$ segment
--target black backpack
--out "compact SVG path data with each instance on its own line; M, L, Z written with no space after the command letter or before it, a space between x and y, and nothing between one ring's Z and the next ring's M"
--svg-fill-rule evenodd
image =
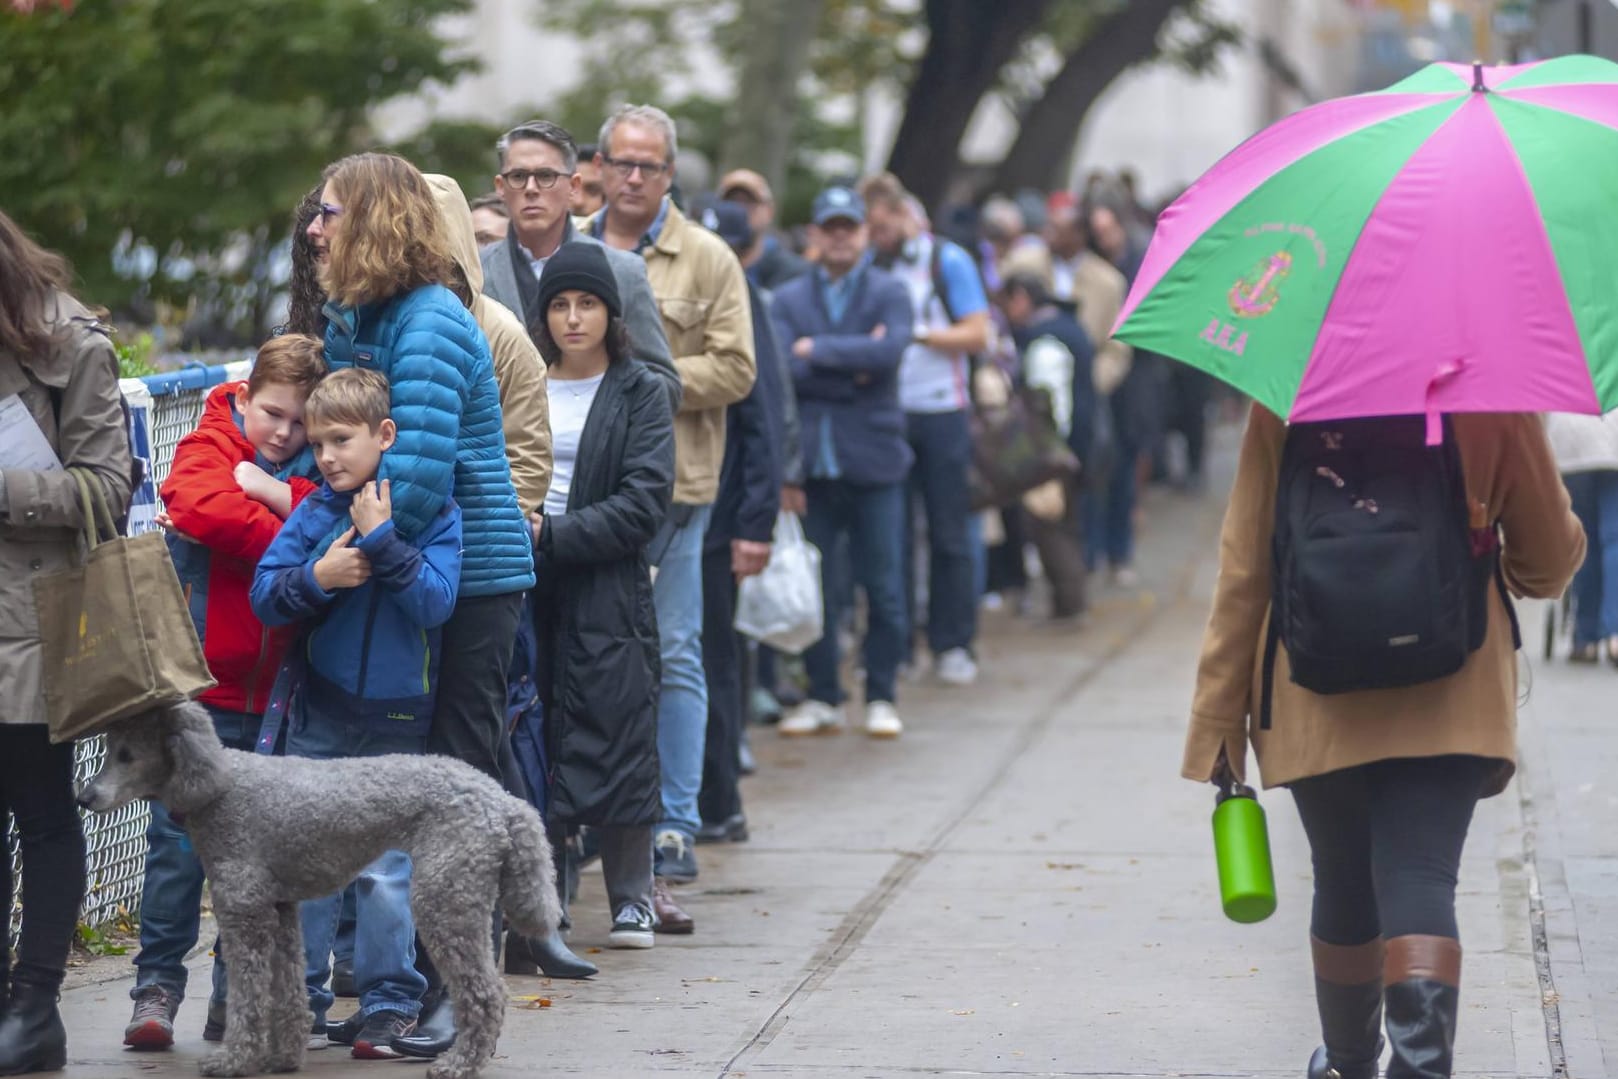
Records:
M1280 466L1272 548L1272 609L1262 678L1261 728L1269 728L1277 645L1285 643L1294 683L1321 695L1416 685L1451 675L1484 643L1488 625L1488 589L1494 584L1512 617L1514 643L1520 647L1515 615L1500 572L1497 527L1473 528L1460 457L1447 416L1440 446L1427 446L1425 417L1401 416L1296 424L1289 428Z

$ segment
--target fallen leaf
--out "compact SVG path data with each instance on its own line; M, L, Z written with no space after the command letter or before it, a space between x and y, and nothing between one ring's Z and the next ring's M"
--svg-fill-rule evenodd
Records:
M951 1014L958 1016L969 1016L975 1014L975 1009L965 1009L963 1010L952 1010Z

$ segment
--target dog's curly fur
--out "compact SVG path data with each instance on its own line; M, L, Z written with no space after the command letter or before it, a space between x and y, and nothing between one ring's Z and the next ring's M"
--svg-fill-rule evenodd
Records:
M434 755L321 760L263 756L223 748L204 709L190 703L124 720L107 731L107 765L79 792L81 805L103 813L140 798L156 800L181 817L207 872L224 952L231 962L224 1046L201 1062L203 1076L238 1076L300 1069L312 1020L306 996L298 902L336 893L387 849L403 850L412 857L411 903L416 927L454 1002L457 1036L453 1049L430 1065L428 1079L470 1079L493 1054L504 1016L506 997L496 971L490 937L497 902L518 931L541 938L556 929L559 914L550 847L538 814L465 763Z

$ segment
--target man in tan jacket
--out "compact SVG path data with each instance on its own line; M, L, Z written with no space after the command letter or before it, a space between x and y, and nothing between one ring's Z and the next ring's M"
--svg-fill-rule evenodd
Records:
M663 664L658 739L665 819L655 832L655 871L660 881L690 881L697 875L693 839L701 823L696 800L701 786L708 699L701 650L702 613L701 551L724 455L726 407L748 395L756 375L751 314L743 269L723 239L688 221L670 199L678 141L673 121L660 108L625 105L606 120L600 134L597 158L608 204L589 224L589 231L609 247L642 253L684 392L675 422L676 481L669 521L648 554L658 571L654 585ZM660 915L674 913L665 889L659 888Z

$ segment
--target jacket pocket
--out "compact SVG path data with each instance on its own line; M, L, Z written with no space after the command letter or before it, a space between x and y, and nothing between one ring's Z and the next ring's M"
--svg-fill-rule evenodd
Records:
M703 335L712 301L698 298L663 298L658 301L659 310L664 322L673 356L689 355L703 351Z
M48 539L10 539L0 544L0 638L21 639L36 639L39 632L37 610L34 593L34 580L41 576L61 571L70 565L70 552L75 541L68 532L52 534Z

